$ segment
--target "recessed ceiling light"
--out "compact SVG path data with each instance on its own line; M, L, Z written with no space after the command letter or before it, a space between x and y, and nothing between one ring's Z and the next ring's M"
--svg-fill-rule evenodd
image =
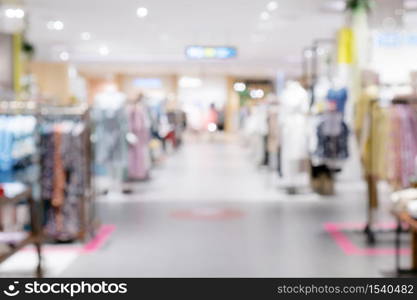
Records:
M7 18L15 18L20 19L24 18L25 14L24 10L20 8L9 8L5 10L4 13Z
M246 90L246 84L243 82L238 82L234 83L234 87L233 85L235 91L238 92L242 92Z
M25 13L23 9L17 8L19 9L15 9L15 16L16 18L20 18L20 19L24 17L25 15Z
M148 9L144 7L139 7L136 12L138 17L141 18L143 18L147 16L148 14Z
M82 32L81 35L81 39L85 41L87 41L91 39L91 34L88 32Z
M54 21L50 21L47 23L47 27L49 30L53 30L60 31L64 29L64 23L62 21L58 20Z
M107 56L110 52L109 48L106 46L101 46L99 49L99 54L103 56Z
M55 22L54 26L55 30L63 30L64 26L63 22L61 21L55 21Z
M265 21L269 19L270 18L270 14L269 13L265 11L266 12L262 12L260 16L261 20L264 20Z
M254 99L258 99L263 98L265 94L263 90L261 89L254 89L250 91L250 97Z
M9 9L11 8L5 10L5 16L8 18L14 18L15 15L14 10L15 9Z
M63 61L68 61L69 59L69 53L65 51L64 51L59 54L59 58Z
M278 7L278 3L275 1L270 1L267 5L267 10L269 11L273 11L277 9Z

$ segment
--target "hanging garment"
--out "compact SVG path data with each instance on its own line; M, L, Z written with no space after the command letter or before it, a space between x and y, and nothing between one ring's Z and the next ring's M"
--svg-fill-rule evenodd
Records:
M128 118L125 107L126 103L126 94L116 91L106 91L95 96L92 112L92 116L94 124L94 130L93 134L95 142L94 145L96 169L100 175L105 175L111 177L112 181L121 183L127 179L127 143L126 136L128 132Z
M364 170L366 176L371 176L380 180L386 180L396 189L405 188L409 186L411 177L415 176L415 159L417 156L417 123L416 110L412 105L404 104L396 104L389 107L381 107L378 101L368 101L366 107L362 102L362 109L363 121L357 122L357 133L360 149L362 163Z
M53 179L53 184L52 205L55 207L59 207L63 205L64 199L64 193L66 181L66 176L64 168L63 160L62 155L63 154L62 147L62 129L57 124L53 133L54 149L53 158L54 162Z
M128 117L125 108L98 108L93 108L92 115L94 122L94 133L95 141L94 145L95 157L95 161L97 169L103 170L103 173L108 176L112 176L114 181L122 182L127 179L127 165L128 161L127 152L127 145L126 136L128 132Z
M266 153L267 151L267 147L268 123L268 113L267 104L261 103L252 107L251 113L247 121L247 129L251 140L252 152L254 157L255 163L261 165L265 164L267 157Z
M341 121L338 125L331 117L330 120L324 121L319 125L317 129L317 133L318 139L317 148L314 154L316 157L320 158L325 161L328 160L344 160L348 158L348 140L349 130L345 122ZM333 127L329 126L333 124Z
M280 98L280 104L279 121L281 130L280 135L281 154L280 156L283 179L289 187L299 186L305 184L300 180L300 176L307 174L306 162L308 157L307 130L307 114L309 107L309 101L307 92L303 89L299 83L290 81L287 85Z
M346 102L348 98L348 93L346 88L342 88L338 89L330 89L327 94L327 100L335 104L336 111L340 113L344 114Z
M279 129L279 119L278 114L279 116L278 108L274 107L270 112L268 118L268 152L272 154L276 154L278 151L280 142Z
M36 179L33 170L34 166L33 162L33 158L36 152L35 132L36 120L33 116L0 116L0 182L11 182L15 181L32 182Z
M378 95L375 87L368 87L355 104L355 114L354 127L356 138L358 143L361 161L365 177L372 177L381 180L388 180L388 169L389 161L388 157L391 127L390 108L381 106L379 100L376 100Z
M86 132L85 127L82 121L62 121L60 122L46 122L42 125L41 132L40 142L41 186L41 195L45 205L45 229L48 236L58 241L70 241L78 238L83 220L80 213L84 198L88 191L88 170L89 166L87 157L88 155L88 148L85 143L86 139Z
M415 160L417 156L417 123L416 110L411 105L403 104L397 104L399 105L394 105L390 108L391 124L389 147L389 154L388 158L389 162L389 180L395 189L409 187L411 178L416 175Z
M147 178L149 174L150 164L150 151L149 147L150 135L150 130L149 125L146 121L146 117L145 112L142 106L136 104L134 105L130 105L128 110L129 120L129 131L135 135L137 139L136 143L129 145L128 158L129 163L128 166L128 172L129 178L134 179L143 179Z

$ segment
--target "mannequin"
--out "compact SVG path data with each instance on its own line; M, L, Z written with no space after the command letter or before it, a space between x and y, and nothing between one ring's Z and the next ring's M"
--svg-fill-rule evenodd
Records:
M311 132L310 144L311 182L313 190L322 195L330 195L334 193L334 184L333 175L335 171L340 171L342 163L346 160L348 153L347 141L349 129L343 120L348 94L347 89L341 76L339 74L331 80L330 87L327 93L326 98L327 106L315 120L314 126L310 126L315 129Z
M95 99L94 100L94 108L103 109L107 111L108 113L113 112L120 108L121 108L125 105L126 101L126 95L123 93L119 92L115 86L111 85L110 85L102 92L96 95Z
M309 108L309 100L308 95L304 88L297 82L289 81L286 85L284 90L280 98L280 110L279 119L281 130L280 136L282 137L281 148L281 167L284 183L289 193L294 193L298 187L303 184L299 179L304 172L301 167L308 157L307 140L307 115Z
M112 181L112 190L116 192L125 191L123 188L123 183L125 180L125 173L127 166L126 140L127 132L127 117L125 111L126 95L118 91L115 86L109 86L106 90L96 95L92 112L94 121L96 123L94 135L95 139L95 159L97 165L104 168Z
M330 110L340 112L343 116L344 114L346 102L348 98L348 92L346 86L344 82L340 76L336 76L332 81L331 83L331 87L328 92L327 95L327 99L330 103Z
M149 144L150 140L150 123L145 110L143 102L144 102L144 98L142 94L139 94L134 101L130 104L128 109L129 123L129 134L133 137L129 139L128 156L128 171L129 179L140 180L144 180L149 178L150 162Z

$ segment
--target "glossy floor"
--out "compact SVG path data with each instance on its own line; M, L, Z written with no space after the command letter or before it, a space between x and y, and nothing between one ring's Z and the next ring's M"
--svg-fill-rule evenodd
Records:
M364 222L366 209L366 190L361 182L339 182L336 196L322 197L307 193L290 196L280 189L277 177L266 170L256 167L239 141L218 139L211 140L197 139L186 142L182 149L172 155L152 172L152 181L132 184L135 193L128 195L113 193L99 201L98 210L103 223L116 225L116 229L105 245L94 253L79 256L60 276L82 277L88 276L121 277L237 276L241 277L338 276L382 276L381 272L394 267L394 257L390 255L347 255L323 228L325 222ZM367 247L364 236L359 233L348 235L358 247ZM386 215L382 215L383 221L393 221ZM393 247L390 239L383 246Z

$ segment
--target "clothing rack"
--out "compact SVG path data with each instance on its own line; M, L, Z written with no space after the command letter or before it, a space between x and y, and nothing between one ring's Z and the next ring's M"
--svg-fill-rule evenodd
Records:
M376 233L392 233L394 230L386 229L374 229L375 221L375 214L378 208L379 204L379 198L378 193L377 186L379 179L372 174L366 174L367 192L367 219L365 227L363 231L367 237L367 241L371 244L374 244L376 241ZM417 104L417 95L404 95L402 96L398 96L391 100L391 104L396 105L402 105ZM374 106L378 104L378 99L372 99L370 102L370 123L369 121L370 140L372 141L374 133L373 127L377 125L374 119ZM370 153L374 153L373 144L371 141L370 146ZM371 158L370 163L370 168L373 169L373 161Z
M36 120L35 131L34 129L35 135L35 143L38 144L38 137L37 137L39 118L38 120L39 114L39 108L36 102L32 101L16 101L0 100L0 115L7 116L33 116ZM37 152L33 158L33 163L39 163L39 158ZM35 194L37 190L36 183L31 183L32 186L31 189ZM29 184L26 181L25 184ZM36 195L34 198L37 199Z
M96 228L96 219L94 205L95 207L95 185L93 171L94 153L91 140L92 128L92 120L90 114L90 108L86 105L81 105L79 106L66 107L64 106L45 106L40 108L40 118L43 120L70 120L74 118L77 118L84 123L85 127L82 137L83 145L86 155L86 161L88 166L86 174L86 189L81 199L80 212L80 229L76 239L84 241L89 237L93 236Z
M37 254L38 262L35 275L38 277L43 277L42 262L42 245L44 238L44 236L40 226L39 205L39 201L37 201L36 192L37 182L24 182L25 189L17 194L11 195L4 195L0 196L0 211L2 211L3 207L9 205L15 205L23 201L27 201L30 213L30 233L22 239L8 241L7 244L11 247L9 251L5 252L0 255L0 263L2 263L26 246L30 244L34 244ZM0 101L0 115L7 116L33 116L37 119L38 111L36 103L32 101ZM39 162L39 161L36 153L34 158L32 158L35 164ZM36 133L37 122L36 123L34 132ZM1 230L3 230L3 225L1 225ZM8 184L4 184L5 188ZM13 234L12 232L11 239Z

